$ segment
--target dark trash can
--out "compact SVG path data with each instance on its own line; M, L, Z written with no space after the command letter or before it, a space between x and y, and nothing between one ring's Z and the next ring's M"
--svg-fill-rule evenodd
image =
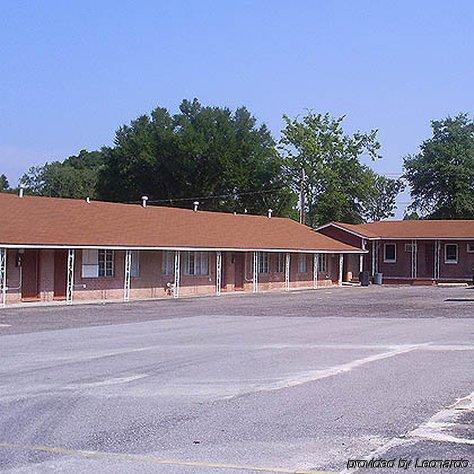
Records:
M359 279L361 286L369 286L369 284L370 276L368 271L361 271L359 275Z
M374 274L374 284L379 285L383 284L382 283L383 278L383 274L379 272Z

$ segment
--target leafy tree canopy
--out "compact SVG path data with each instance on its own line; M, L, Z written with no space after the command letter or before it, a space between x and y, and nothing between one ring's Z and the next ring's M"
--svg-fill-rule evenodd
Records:
M352 135L345 134L342 125L345 117L334 118L328 114L319 114L310 112L302 118L292 119L284 115L285 127L282 132L281 148L287 174L294 190L297 191L302 184L302 169L307 177L303 184L305 191L307 224L315 226L331 221L342 221L352 223L358 223L368 219L377 220L392 216L395 208L395 198L402 187L401 182L378 175L359 161L365 155L374 160L379 158L380 146L376 138L377 130L366 133L358 132Z
M96 189L98 174L103 160L101 151L95 151L89 152L85 150L81 150L79 154L70 157L62 162L56 161L40 166L32 167L21 177L20 181L31 194L59 197L77 198L96 197Z
M424 217L436 219L474 219L474 121L466 114L460 114L455 117L431 122L433 136L421 144L421 150L418 154L407 156L404 161L405 171L405 177L410 185L413 202L411 209L420 211Z
M10 186L7 178L5 174L1 174L0 177L0 192L6 192L10 190Z
M406 211L404 215L403 220L419 220L420 218L420 217L416 211Z
M393 217L396 206L396 198L400 192L404 189L404 185L402 181L389 178L379 175L369 169L367 172L369 181L369 184L366 198L362 205L364 219L371 221L377 221Z
M100 173L97 192L101 198L119 201L138 201L142 195L147 195L151 201L190 207L195 197L201 197L202 207L206 209L243 212L264 213L270 207L278 214L285 214L291 206L292 196L284 182L281 161L276 151L273 138L265 125L257 126L256 120L245 107L233 111L227 108L202 106L198 99L191 101L185 100L181 103L178 114L173 115L164 108L156 108L150 114L139 117L129 125L120 127L116 134L114 147L104 149L104 166Z

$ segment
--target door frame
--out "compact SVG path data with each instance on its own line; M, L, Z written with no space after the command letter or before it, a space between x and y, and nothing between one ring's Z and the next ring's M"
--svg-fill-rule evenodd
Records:
M36 300L40 299L39 283L40 269L40 251L33 249L26 249L22 255L22 267L21 298L23 301ZM31 277L31 274L26 275L24 270L24 261L26 255L34 255L35 263L35 271L34 278L35 280L33 285L35 289L34 295L25 295L24 292L25 284L24 286L25 278Z
M245 266L246 254L243 252L234 252L233 256L234 260L234 291L244 291L245 287ZM241 264L239 264L241 270L239 278L237 276L237 268L238 270L237 262L237 258ZM239 287L237 284L238 279L239 281ZM240 284L241 280L241 286Z
M54 252L54 256L53 258L54 262L53 281L53 298L57 300L66 300L67 286L67 267L68 251L56 249ZM63 263L62 268L58 267L57 263ZM61 279L61 288L57 284L60 278ZM58 256L62 254L62 258ZM65 282L62 282L63 278Z

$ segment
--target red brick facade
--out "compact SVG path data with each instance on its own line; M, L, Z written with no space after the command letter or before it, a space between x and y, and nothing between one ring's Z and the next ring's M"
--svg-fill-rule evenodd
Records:
M55 254L56 250L37 250L36 281L37 294L35 298L25 298L22 292L22 284L31 283L34 276L25 272L19 262L19 258L25 258L24 254L20 254L17 250L7 249L7 293L6 304L16 304L27 301L37 301L50 302L58 299L55 294ZM91 278L82 276L82 250L75 250L73 301L121 301L124 296L125 251L113 251L113 276ZM130 300L135 300L155 298L171 298L173 294L174 274L163 274L163 251L140 251L139 256L139 275L131 278ZM181 263L179 296L215 295L217 291L216 284L216 252L206 252L209 258L208 275L186 275L185 266L185 252L181 252ZM243 285L242 289L235 288L236 268L235 257L238 252L222 252L222 270L221 293L230 293L236 291L253 292L253 252L244 252ZM313 254L302 254L292 253L290 259L290 290L297 289L314 288L313 262ZM268 253L268 272L258 274L258 291L282 291L286 290L284 272L278 271L278 253ZM339 261L339 254L327 254L327 271L318 273L317 286L330 286L338 283ZM302 274L299 270L305 267L307 271ZM306 259L306 264L300 263L299 259Z
M382 273L384 282L390 283L403 282L421 283L440 282L459 282L472 281L474 273L474 252L467 251L474 246L474 240L458 239L397 239L381 238L375 239L363 238L333 225L319 229L319 232L353 246L367 249L368 253L363 256L363 270ZM344 276L351 272L353 279L357 279L359 271L360 260L358 255L344 255ZM445 259L445 245L455 245L457 249L457 260L450 262ZM385 257L385 248L387 244L395 247L395 261L388 261ZM412 253L412 243L416 242L416 251ZM374 247L375 245L375 259L373 259Z
M458 240L439 240L438 247L435 240L416 240L416 251L413 256L411 250L413 240L398 240L382 239L374 242L377 247L376 254L376 271L383 273L384 282L396 282L402 280L412 282L459 282L472 281L474 273L474 253L468 251L468 244L474 245L474 241ZM457 262L445 261L445 245L457 245ZM396 257L395 262L387 262L385 258L385 244L395 245L396 251ZM371 241L368 245L369 254L364 257L364 269L371 271L373 245ZM412 275L412 257L416 264ZM439 256L439 264L437 260L436 252Z

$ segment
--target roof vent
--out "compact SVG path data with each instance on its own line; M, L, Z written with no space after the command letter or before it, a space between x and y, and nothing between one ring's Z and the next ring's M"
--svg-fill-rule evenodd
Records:
M244 214L247 214L248 212L247 208L244 209Z
M142 207L147 207L148 196L143 196L141 197L142 203Z
M24 194L24 186L22 183L19 188L18 193L19 198L23 198Z
M272 216L273 209L272 211L272 209L268 209L268 218L271 218Z
M193 211L196 212L197 212L199 205L200 204L199 201L194 201L193 204Z
M89 196L86 197L86 202L89 204L91 201Z

